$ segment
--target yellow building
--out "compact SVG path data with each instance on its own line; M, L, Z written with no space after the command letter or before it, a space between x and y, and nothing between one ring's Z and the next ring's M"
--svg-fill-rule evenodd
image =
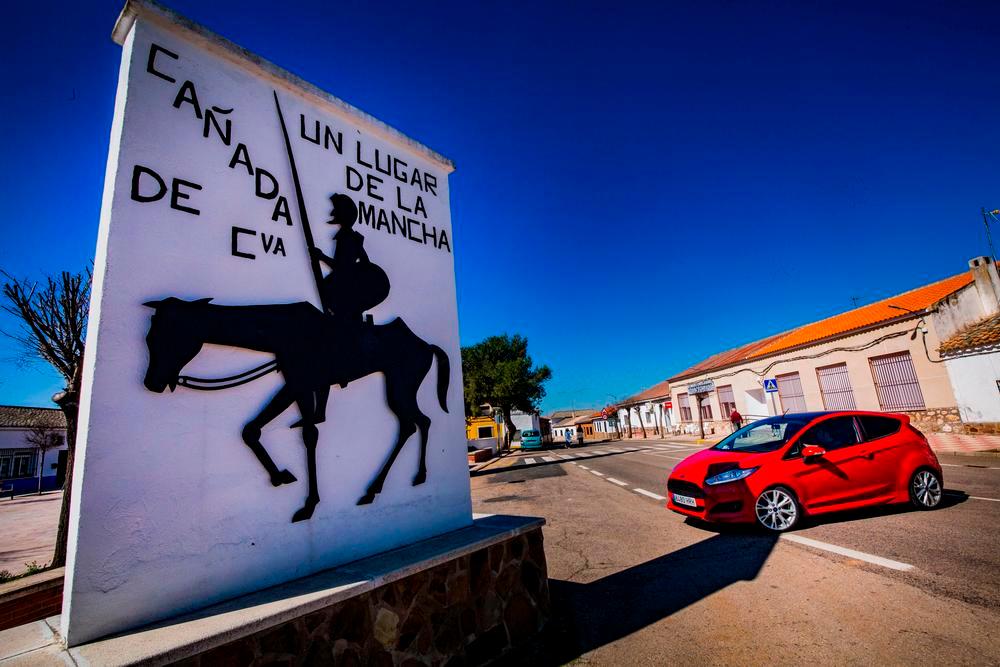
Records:
M467 439L470 440L490 438L497 439L502 439L504 435L504 428L502 424L497 424L492 416L476 416L466 418L467 434Z

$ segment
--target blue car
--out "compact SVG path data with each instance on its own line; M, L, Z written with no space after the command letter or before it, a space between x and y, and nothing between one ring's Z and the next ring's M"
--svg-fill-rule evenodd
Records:
M532 429L526 429L521 431L521 449L543 449L543 442L539 431Z

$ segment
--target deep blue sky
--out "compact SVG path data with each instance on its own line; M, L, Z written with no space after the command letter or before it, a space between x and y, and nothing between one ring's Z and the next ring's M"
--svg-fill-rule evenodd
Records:
M383 120L456 161L451 187L462 344L505 331L528 336L532 355L554 369L544 409L601 404L659 381L714 352L851 307L851 296L865 303L964 270L969 257L987 252L978 207L1000 207L1000 52L998 3L714 3L651 3L305 2L301 3L171 0L169 6ZM0 267L23 277L82 267L93 255L120 51L109 36L121 4L101 1L12 3L3 22L3 154L0 163ZM21 369L9 341L0 341L0 403L46 405L59 380L43 365Z

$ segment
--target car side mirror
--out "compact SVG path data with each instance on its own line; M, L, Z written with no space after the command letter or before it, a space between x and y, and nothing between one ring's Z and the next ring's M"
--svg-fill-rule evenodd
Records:
M805 445L801 451L803 457L806 458L819 457L823 456L826 452L826 450L819 446L815 445Z

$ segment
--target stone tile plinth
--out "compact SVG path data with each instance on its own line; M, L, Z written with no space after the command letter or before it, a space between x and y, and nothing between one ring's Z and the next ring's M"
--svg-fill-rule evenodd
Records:
M545 520L538 518L478 514L470 527L250 595L122 635L64 650L59 644L57 617L0 632L0 662L12 658L23 664L66 664L70 658L78 664L105 665L146 664L179 664L187 666L288 664L293 665L355 664L404 665L484 664L524 643L540 631L550 614L547 572L541 528Z

